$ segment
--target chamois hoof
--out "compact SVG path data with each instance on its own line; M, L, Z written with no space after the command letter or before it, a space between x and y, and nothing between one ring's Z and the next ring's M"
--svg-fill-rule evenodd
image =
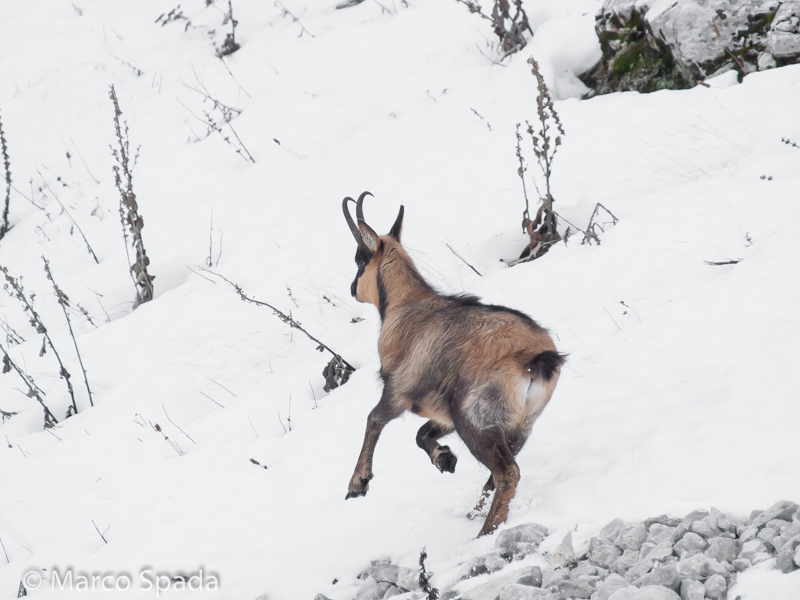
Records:
M440 446L436 455L434 464L438 468L440 472L444 473L445 472L454 473L456 468L457 458L452 452L448 446Z
M354 478L354 481L351 481L345 500L362 496L366 496L369 486L370 477L368 478Z

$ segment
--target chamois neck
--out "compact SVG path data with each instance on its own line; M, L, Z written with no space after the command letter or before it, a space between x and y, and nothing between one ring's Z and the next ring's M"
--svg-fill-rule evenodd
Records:
M403 248L399 246L395 246L388 249L387 253L380 265L377 279L378 295L378 307L382 320L391 311L408 303L418 301L436 294L435 290L427 283Z

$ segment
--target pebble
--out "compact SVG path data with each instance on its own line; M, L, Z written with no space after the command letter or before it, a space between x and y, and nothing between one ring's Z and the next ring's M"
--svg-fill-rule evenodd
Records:
M727 581L722 575L714 574L704 582L705 592L706 597L712 600L725 600L727 593Z

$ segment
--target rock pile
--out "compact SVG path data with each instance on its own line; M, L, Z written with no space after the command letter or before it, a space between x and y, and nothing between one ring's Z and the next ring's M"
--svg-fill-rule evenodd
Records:
M724 600L737 574L756 564L775 558L777 566L784 574L800 568L800 505L783 500L764 511L754 511L747 521L738 520L715 509L693 511L681 519L660 516L640 523L627 524L618 518L605 526L580 555L574 551L570 533L549 558L550 566L546 568L530 567L506 572L507 562L531 553L546 535L545 528L532 523L505 530L498 537L495 550L486 555L476 557L469 566L466 577L502 571L485 582L461 594L454 591L444 593L443 598L470 600L559 600L576 599L611 600Z
M595 28L601 44L602 60L580 78L593 90L590 95L629 90L649 92L661 89L681 89L695 86L697 82L732 69L739 71L740 77L752 72L800 62L800 0L740 0L736 3L725 0L606 0L596 18Z
M465 580L481 575L490 575L484 582L463 592L453 589L441 591L441 600L724 600L738 573L764 561L775 559L777 568L786 574L800 567L800 505L782 500L765 511L753 511L747 520L740 520L714 509L693 511L681 519L661 516L630 524L616 518L600 530L579 553L573 548L572 534L568 534L552 553L544 554L550 566L513 568L513 562L535 553L549 533L541 524L528 523L501 531L491 552L474 557L466 567L464 577L453 587L462 589ZM362 582L355 595L355 600L380 600L386 598L417 600L426 597L419 589L419 571L385 561L373 561L370 567L358 577ZM320 594L315 600L328 600Z

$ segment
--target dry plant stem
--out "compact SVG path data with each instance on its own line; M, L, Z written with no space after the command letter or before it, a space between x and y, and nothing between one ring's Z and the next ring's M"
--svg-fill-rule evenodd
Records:
M446 245L456 257L457 257L463 262L479 276L483 275L473 266L465 260L462 256L457 253L449 243L446 243Z
M66 215L70 222L79 232L85 244L88 251L98 265L99 261L83 231L77 222L52 188L48 184L41 172L37 171L44 185L58 203Z
M11 562L10 561L4 545L1 538L0 539L0 547L2 547L7 563L7 564Z
M206 269L201 269L207 272L222 279L233 287L243 301L266 307L272 310L277 317L287 325L304 333L309 339L318 344L317 349L321 351L325 350L329 352L336 358L340 359L346 367L354 371L355 369L337 353L325 344L313 336L308 332L296 321L291 316L284 313L270 304L247 296L243 290L239 285L220 274Z
M138 211L138 206L132 184L132 170L134 165L130 163L129 142L126 123L124 133L120 123L121 111L113 84L110 88L110 95L115 111L114 117L115 131L119 148L111 151L117 163L113 168L116 186L120 194L120 204L119 211L123 229L126 252L128 252L128 234L135 251L135 262L130 267L130 272L136 291L136 299L134 303L134 309L140 305L153 299L154 292L153 287L154 276L150 275L147 269L149 262L144 246L141 231L143 227L143 220ZM128 261L130 265L130 255Z
M108 544L108 542L104 536L104 534L100 532L100 531L95 522L92 519L92 522L97 532L101 538L104 542L104 543ZM107 528L106 533L108 530Z
M279 7L282 12L282 16L289 16L293 22L297 23L300 27L301 31L298 37L302 37L305 32L313 38L315 38L314 34L307 30L300 20L285 6L281 0L275 0L275 6Z
M42 257L47 278L51 281L57 300L63 311L68 327L69 332L75 349L77 358L82 372L89 401L91 406L93 406L92 392L89 385L88 378L71 324L71 320L67 310L69 306L69 299L58 286L54 280L50 267L49 262L43 255Z
M6 188L3 212L0 221L0 239L2 239L11 228L8 221L10 205L10 194L12 187L12 183L10 171L10 163L8 153L7 144L2 126L2 119L0 119L0 155L2 157L4 168Z
M2 271L8 285L13 291L13 295L9 290L9 294L16 298L22 303L25 310L29 316L31 324L37 332L43 334L46 342L52 351L58 362L60 369L59 375L65 381L71 400L71 404L72 414L77 414L78 410L72 385L70 380L71 376L65 367L49 335L48 331L40 317L32 305L32 297L29 299L26 295L19 281L9 274L8 269L0 265L0 271ZM41 353L44 354L44 345Z
M525 181L525 172L527 171L521 149L522 136L520 133L520 129L521 123L516 123L516 153L519 163L518 174L522 181L523 191L525 202L525 209L523 213L523 218L529 218L529 199L528 199ZM523 232L526 230L523 226Z
M0 343L0 350L3 354L3 367L2 372L6 373L13 369L23 381L27 388L27 396L35 399L41 406L44 412L45 428L48 428L59 422L44 402L43 397L45 394L35 383L33 379L18 367L4 348Z

